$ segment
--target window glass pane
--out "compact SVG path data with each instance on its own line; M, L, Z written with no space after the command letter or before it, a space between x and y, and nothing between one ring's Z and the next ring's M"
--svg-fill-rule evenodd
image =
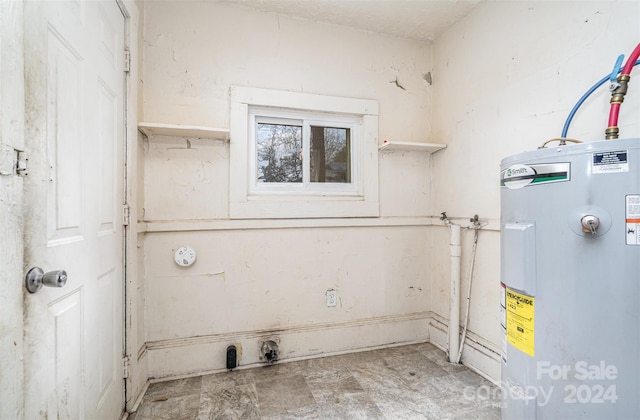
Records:
M315 126L311 126L310 153L310 178L311 182L351 183L350 134L350 129L346 128L338 128Z
M257 123L257 182L272 182L287 183L302 182L302 161L301 157L302 149L302 127L294 125L263 123Z

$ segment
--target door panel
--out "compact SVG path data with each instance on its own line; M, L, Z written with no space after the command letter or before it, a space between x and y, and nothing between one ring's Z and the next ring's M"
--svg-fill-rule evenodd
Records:
M97 310L106 316L100 316L97 341L98 347L98 375L97 382L100 396L98 406L103 405L113 390L113 388L121 385L122 377L122 370L121 358L117 356L122 354L121 342L118 339L122 332L117 324L122 323L122 319L118 319L119 312L112 309L119 304L119 296L115 296L114 292L118 290L117 283L122 280L117 278L118 270L111 270L98 278L98 296L100 296Z
M49 312L52 323L53 340L55 344L53 358L55 360L54 383L56 391L53 401L49 401L54 407L59 418L70 419L81 419L82 407L82 398L81 382L76 379L81 377L82 359L82 304L81 290L77 290L61 299L49 304Z
M47 39L48 70L46 84L47 88L46 115L47 150L50 154L50 175L48 195L48 246L55 246L61 243L82 240L82 165L74 161L75 157L82 154L82 127L76 123L82 107L82 57L69 45L61 34L55 32L53 28L48 28Z
M25 259L27 267L39 266L45 270L62 269L67 270L68 282L63 288L45 288L25 298L25 418L91 419L119 417L124 407L124 382L122 373L123 337L124 234L121 217L124 194L124 19L116 1L25 1L25 56L27 128L27 151L29 156L30 174L25 181Z
M99 162L100 167L99 180L100 181L98 194L100 215L99 220L99 235L109 235L114 233L117 221L115 219L116 210L113 205L118 203L116 199L118 185L113 183L115 166L112 164L118 160L112 139L115 137L117 127L113 125L117 123L116 115L118 98L115 93L109 90L102 81L99 86L98 103L98 113L99 117L97 134L98 138Z

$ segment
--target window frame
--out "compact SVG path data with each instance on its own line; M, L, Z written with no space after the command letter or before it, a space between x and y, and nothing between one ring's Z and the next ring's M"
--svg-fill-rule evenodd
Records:
M230 201L229 214L231 219L347 217L379 217L378 192L378 102L373 100L330 96L256 88L232 86L230 92ZM256 119L264 118L268 120L300 120L306 124L350 129L351 169L351 183L310 183L300 186L295 183L257 183L257 170ZM305 135L303 127L303 141L309 141L309 135ZM308 169L309 161L303 163Z

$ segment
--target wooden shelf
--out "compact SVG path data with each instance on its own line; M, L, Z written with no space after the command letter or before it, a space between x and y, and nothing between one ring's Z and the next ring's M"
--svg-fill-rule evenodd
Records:
M167 136L181 137L198 138L220 140L229 140L229 130L224 128L169 124L144 122L140 122L138 125L138 129L148 137L160 135Z
M378 147L380 151L418 151L422 152L433 153L439 150L446 148L446 145L429 143L407 142L392 141L388 141Z

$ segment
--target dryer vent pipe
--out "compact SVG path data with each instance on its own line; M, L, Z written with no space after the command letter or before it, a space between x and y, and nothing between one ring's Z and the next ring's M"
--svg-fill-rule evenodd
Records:
M264 341L261 346L261 358L270 363L275 363L278 359L278 344L272 340Z

